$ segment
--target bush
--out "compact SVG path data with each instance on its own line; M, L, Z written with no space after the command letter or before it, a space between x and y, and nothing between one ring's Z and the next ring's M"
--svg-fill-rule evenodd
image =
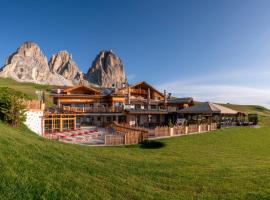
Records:
M16 127L22 124L25 120L25 108L24 103L25 99L29 99L27 98L29 97L22 93L6 87L2 88L0 88L0 119L10 124L14 127Z

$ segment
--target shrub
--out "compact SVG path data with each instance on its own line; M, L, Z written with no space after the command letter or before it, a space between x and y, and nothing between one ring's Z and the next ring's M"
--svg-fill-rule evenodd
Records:
M25 99L29 99L27 98L29 97L22 93L6 87L2 88L0 88L0 119L10 124L14 127L16 127L23 123L25 120L25 108L24 103Z

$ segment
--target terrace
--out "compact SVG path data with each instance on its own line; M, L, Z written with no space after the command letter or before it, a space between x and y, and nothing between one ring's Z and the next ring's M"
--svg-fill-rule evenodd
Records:
M86 128L73 130L69 130L60 132L49 133L45 133L44 136L45 137L49 139L53 139L58 140L62 142L69 143L77 144L92 145L103 145L104 143L104 141L106 130L102 128L94 128L90 127L92 128Z

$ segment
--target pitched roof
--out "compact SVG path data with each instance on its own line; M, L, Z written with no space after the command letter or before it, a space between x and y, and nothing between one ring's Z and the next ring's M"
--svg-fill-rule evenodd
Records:
M154 90L162 96L164 96L164 94L151 85L145 81L141 81L139 82L138 82L129 86L130 87L134 87L141 84L145 84L146 85L153 90Z
M166 101L169 103L176 104L183 103L181 104L186 103L192 103L193 102L193 98L191 97L187 97L183 98L171 98Z
M88 87L83 85L79 85L75 86L64 89L64 92L69 92L79 88L85 88L85 89L99 93L100 93L100 91L92 87Z
M216 113L221 114L237 114L238 112L229 108L216 104L207 102L187 108L185 108L179 111L179 113L184 113L189 114L187 113L200 114L200 113L207 114L212 114Z

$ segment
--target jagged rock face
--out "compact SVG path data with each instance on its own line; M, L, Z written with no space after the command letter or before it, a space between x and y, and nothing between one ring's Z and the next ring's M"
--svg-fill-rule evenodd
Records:
M98 55L93 62L91 67L88 71L86 75L89 81L102 87L112 87L116 86L117 87L121 87L123 83L126 83L126 76L125 74L123 62L121 60L116 54L111 51L101 51Z
M4 66L0 70L0 77L12 78L21 82L31 82L40 84L61 85L72 86L70 85L82 84L90 86L115 87L122 87L123 83L126 83L126 76L124 70L124 65L119 57L111 51L103 51L98 54L87 74L83 74L80 70L70 54L66 51L61 51L51 57L49 64L47 59L37 44L33 42L26 42L18 48L16 52L9 56Z
M1 77L5 77L12 78L18 81L23 82L30 82L42 84L61 85L73 85L72 81L66 79L58 74L54 74L50 71L47 59L42 52L37 44L33 42L26 42L18 48L16 52L9 56L3 68L1 69L0 74Z
M60 52L52 56L52 57L49 62L49 66L51 71L60 75L67 79L77 81L75 80L79 81L82 80L83 76L82 72L79 69L77 65L72 58L72 56L66 51L60 51Z
M50 71L47 63L47 59L43 54L37 44L36 44L32 42L27 42L17 49L17 51L10 56L9 57L6 62L2 72L1 73L2 76L10 77L15 79L19 81L40 82L41 82L45 81L50 73Z

